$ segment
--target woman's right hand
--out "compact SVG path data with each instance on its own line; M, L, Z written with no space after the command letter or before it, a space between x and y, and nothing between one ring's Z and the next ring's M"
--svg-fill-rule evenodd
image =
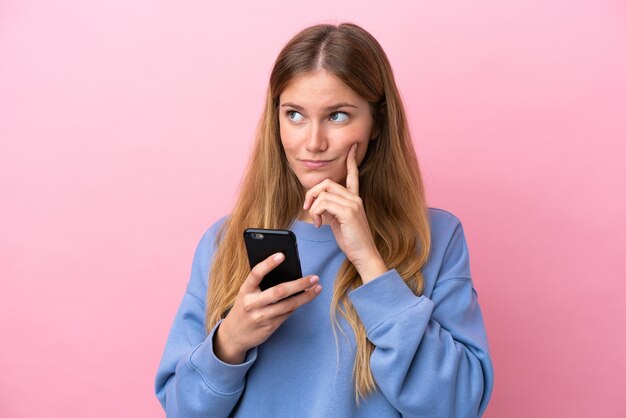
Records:
M277 253L262 261L253 268L241 286L232 308L219 326L214 336L214 351L218 358L227 363L234 364L239 364L243 363L248 350L261 344L299 307L313 300L322 290L318 277L314 275L279 284L264 291L260 290L259 284L266 275L283 261L285 256L281 253ZM304 292L289 298L288 297L302 291Z

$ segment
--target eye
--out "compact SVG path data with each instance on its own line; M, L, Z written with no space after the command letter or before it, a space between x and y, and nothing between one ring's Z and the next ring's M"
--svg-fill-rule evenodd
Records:
M303 116L298 112L293 110L289 110L288 112L287 110L287 117L291 120L295 122L299 122L303 120Z
M331 114L329 119L334 122L346 122L349 116L347 113L338 111L336 112L334 112Z

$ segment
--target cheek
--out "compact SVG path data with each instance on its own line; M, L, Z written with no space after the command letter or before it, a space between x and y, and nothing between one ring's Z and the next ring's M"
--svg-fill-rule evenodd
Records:
M356 155L357 163L361 163L364 158L368 148L370 144L369 132L362 129L354 132L351 136L347 137L348 140L345 141L345 149L346 153L348 152L353 143L357 142L357 151Z
M290 158L291 155L293 151L293 142L290 137L288 133L281 129L280 132L280 139L282 147L287 157Z
M279 131L281 143L285 151L293 151L297 148L299 143L301 142L297 130L291 129L288 126L286 127L281 126Z
M283 150L289 162L291 163L294 159L297 153L297 151L295 147L287 141L282 143Z

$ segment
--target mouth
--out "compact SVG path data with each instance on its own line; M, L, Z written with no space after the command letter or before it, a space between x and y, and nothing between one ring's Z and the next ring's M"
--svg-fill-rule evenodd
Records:
M314 160L302 159L300 160L299 160L305 167L313 169L318 169L322 168L326 166L331 162L334 160Z

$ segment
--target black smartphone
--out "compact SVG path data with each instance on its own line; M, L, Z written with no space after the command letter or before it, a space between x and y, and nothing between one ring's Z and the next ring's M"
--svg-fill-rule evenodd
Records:
M301 278L302 274L296 239L295 235L292 231L275 229L257 229L249 228L244 231L244 239L251 269L260 262L274 254L280 252L285 255L285 259L264 277L260 284L261 290L265 290L281 283Z

